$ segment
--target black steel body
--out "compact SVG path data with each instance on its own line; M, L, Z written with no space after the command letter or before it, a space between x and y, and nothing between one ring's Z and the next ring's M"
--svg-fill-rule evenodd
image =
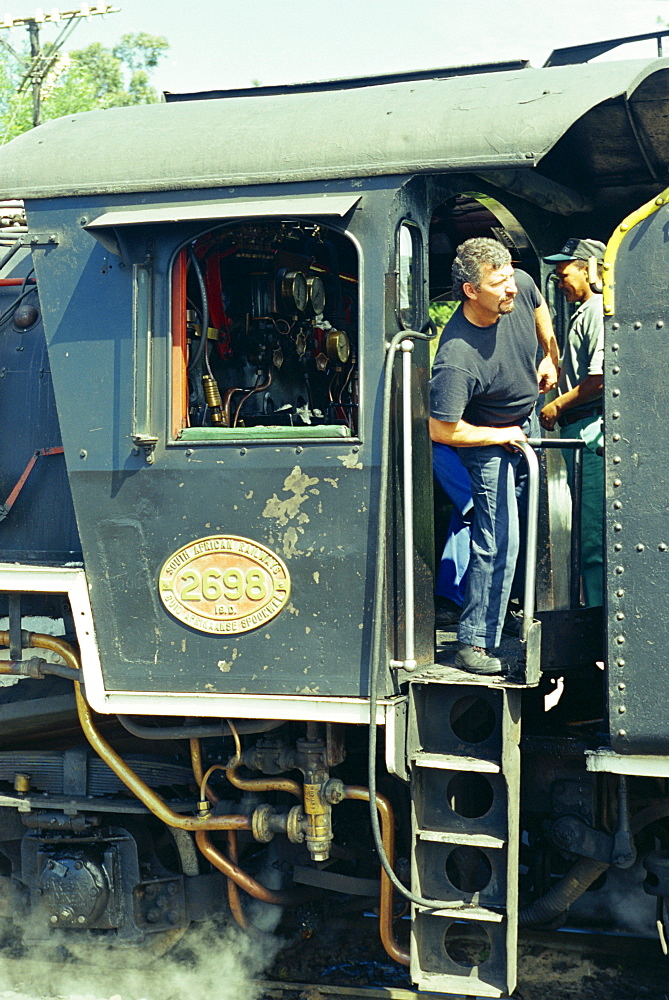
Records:
M35 452L59 448L62 444L38 292L33 273L29 245L17 254L3 271L2 279L18 283L0 285L0 314L5 318L0 333L0 418L5 446L0 472L0 560L32 563L62 563L81 559L81 548L78 538L64 456L56 453L39 457L8 510L4 506L19 484ZM18 299L24 310L17 322L15 304Z
M661 361L666 333L666 263L669 61L644 64L459 70L439 78L356 81L83 115L44 126L0 150L6 195L25 195L31 247L0 270L0 278L36 279L37 322L24 328L10 306L25 289L0 284L0 419L8 440L0 465L0 551L0 670L31 676L0 692L0 896L19 912L35 911L40 941L55 927L138 943L227 909L243 927L253 903L300 905L306 886L319 888L312 912L330 920L332 898L348 910L378 891L379 856L413 889L411 954L393 939L393 893L381 875L379 906L385 947L424 989L481 996L514 992L517 925L561 920L573 897L606 872L648 853L649 892L662 902L667 887L658 846L668 839L669 728L665 710L669 538L661 424L669 404ZM503 641L519 661L503 679L462 674L447 657L457 637L434 627L435 514L427 416L430 346L422 337L430 302L450 302L449 272L457 244L470 236L496 236L544 291L563 347L570 311L543 259L573 236L608 241L604 302L608 312L605 364L607 606L581 607L578 506L569 498L562 452L581 440L530 442L541 449L535 618ZM266 586L222 557L221 540L251 546L288 582L264 618L229 606L264 599ZM473 968L460 960L462 924L485 945ZM363 799L377 802L385 827L372 835ZM178 587L167 570L190 566Z
M29 207L31 226L58 232L58 246L34 250L35 269L44 294L44 313L50 362L90 590L106 688L176 692L244 692L352 696L366 694L371 627L379 455L379 373L384 353L386 276L394 266L395 231L401 219L400 182L380 181L307 187L308 194L353 192L365 202L346 222L358 252L362 309L360 342L360 434L354 438L319 443L305 435L258 445L241 430L236 441L205 444L169 439L171 271L176 251L215 223L127 227L121 257L111 253L82 225L106 212L147 204L145 198L83 199L61 203L37 202ZM292 582L290 608L267 625L241 636L203 635L174 620L160 603L157 588L159 570L171 554L193 539L224 533L264 542L287 562ZM153 280L151 413L157 444L152 465L133 443L132 429L136 367L133 352L133 263L149 266ZM431 543L423 531L421 591L429 594ZM432 660L431 624L426 619L419 635L421 661ZM431 493L417 493L417 521L427 524ZM427 462L426 425L418 433L417 464ZM154 198L154 206L170 205L179 215L179 197L172 194ZM251 201L272 197L274 190L260 187L247 192ZM207 191L203 200L225 203L230 193ZM387 553L391 573L399 558L394 545ZM86 392L72 393L72 384L84 378ZM416 380L424 401L426 377ZM292 191L283 187L280 196L289 199Z
M605 411L607 460L606 479L606 525L608 616L609 718L612 745L621 753L667 753L669 738L662 696L669 679L669 625L666 613L669 500L662 445L667 413L667 391L662 360L669 317L666 290L666 235L669 213L663 197L627 220L615 234L622 238L616 255L612 284L615 310L606 325L606 378Z

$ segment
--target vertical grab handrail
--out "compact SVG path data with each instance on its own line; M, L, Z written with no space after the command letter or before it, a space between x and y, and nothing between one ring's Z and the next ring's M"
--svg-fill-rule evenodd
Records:
M412 437L413 423L411 386L412 366L412 356L415 340L431 340L436 334L436 326L430 321L422 331L406 330L395 335L388 348L386 359L386 375L390 376L390 367L398 346L402 353L402 430L403 484L404 548L405 632L405 656L403 660L391 659L389 665L394 669L415 670L417 666L415 655L415 596L414 573L413 484L413 441ZM385 396L389 395L390 385L389 379L384 391ZM433 329L432 335L424 332L428 325ZM381 519L379 525L379 539L381 542ZM376 557L381 558L380 547ZM388 398L383 405L389 405ZM388 437L388 427L384 435Z
M586 443L580 438L541 438L528 440L527 444L533 448L556 448L574 451L574 456L571 499L570 580L570 608L578 608L580 601L580 561L582 522L581 511L583 468L583 450Z
M583 448L584 442L581 441L581 447L574 447L573 466L572 493L571 541L570 556L570 594L569 603L571 608L577 608L580 603L580 598L582 510L583 466Z
M405 589L405 658L403 666L407 671L416 669L415 648L415 621L414 541L413 518L413 461L411 383L413 341L406 339L399 344L402 354L402 425L403 447L403 500L404 522L404 567Z
M538 529L539 491L539 465L537 456L534 448L543 444L542 440L514 441L512 446L519 450L524 457L528 467L528 486L527 531L525 562L525 574L521 630L520 635L521 641L526 642L528 637L530 628L534 619L536 579L536 564Z

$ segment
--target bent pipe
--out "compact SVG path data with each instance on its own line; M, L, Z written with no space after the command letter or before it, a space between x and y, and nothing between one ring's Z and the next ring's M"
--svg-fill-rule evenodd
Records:
M293 905L304 900L305 896L303 892L295 893L278 893L268 889L244 872L237 864L237 850L236 831L228 830L228 840L229 860L216 849L208 836L199 837L196 833L196 843L202 854L228 878L228 900L233 917L242 929L247 929L248 925L242 909L239 894L239 887L261 901L277 905ZM200 741L192 738L190 745L192 769L199 788L203 784L204 774ZM219 800L216 794L207 784L205 791L207 799L214 804Z
M60 664L50 663L40 658L34 658L28 661L20 660L9 660L0 662L0 675L22 676L37 679L42 679L48 675L56 676L70 680L78 680L78 672L70 667ZM0 642L8 646L8 641L4 642L3 637L9 633L0 632Z
M235 921L243 930L248 930L248 922L242 908L239 886L232 878L228 877L227 882L228 905ZM228 853L231 864L238 867L237 836L237 832L232 830L227 831Z
M216 724L209 724L155 727L147 726L137 723L133 717L124 715L117 715L118 720L127 731L138 738L153 740L193 739L214 738L231 735L231 730L228 724L222 720ZM285 720L240 720L236 727L239 732L246 734L265 733L283 725Z
M233 917L238 925L244 930L248 930L248 924L242 909L239 887L231 878L227 876L227 886L228 904ZM201 788L204 777L204 771L200 739L195 738L189 740L192 770L197 786ZM237 838L236 831L227 831L228 843L228 852L232 863L237 865L238 861L237 848ZM215 805L218 801L218 795L207 785L204 792L208 800Z
M382 943L387 953L394 961L406 966L410 964L410 954L398 944L393 934L393 887L382 865L381 870L379 916L379 930ZM375 796L376 808L381 818L382 836L384 851L392 866L394 862L395 845L394 840L394 820L393 811L389 801L386 797L377 792ZM343 791L344 799L371 802L370 789L359 786L345 786Z
M275 778L245 779L238 776L237 771L242 761L237 757L225 770L227 780L234 786L243 791L282 791L294 795L301 804L304 799L302 788L297 781L287 778Z
M224 856L212 843L207 830L201 829L196 832L195 838L197 845L204 856L219 870L247 893L263 902L275 905L286 906L293 906L308 899L308 894L301 890L293 892L279 892L268 889Z
M169 808L163 801L122 759L105 740L94 725L90 710L81 690L80 681L74 681L75 696L80 723L85 736L95 751L132 793L160 820L168 826L192 831L213 830L251 830L251 821L249 817L237 814L222 816L199 817L182 815ZM69 666L80 672L79 658L71 645L65 641L49 635L28 633L28 644L30 648L45 648L57 652Z

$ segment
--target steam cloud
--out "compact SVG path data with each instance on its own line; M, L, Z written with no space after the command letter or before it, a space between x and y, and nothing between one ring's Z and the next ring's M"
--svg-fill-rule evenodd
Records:
M206 996L208 1000L256 1000L261 988L252 981L262 975L283 943L279 939L255 930L245 932L234 925L222 925L211 922L193 926L171 951L162 957L140 948L108 948L103 942L75 932L76 937L62 933L54 935L54 949L46 962L44 950L38 946L33 957L29 949L19 958L6 954L0 957L0 1000L147 1000L179 1000L196 995Z

